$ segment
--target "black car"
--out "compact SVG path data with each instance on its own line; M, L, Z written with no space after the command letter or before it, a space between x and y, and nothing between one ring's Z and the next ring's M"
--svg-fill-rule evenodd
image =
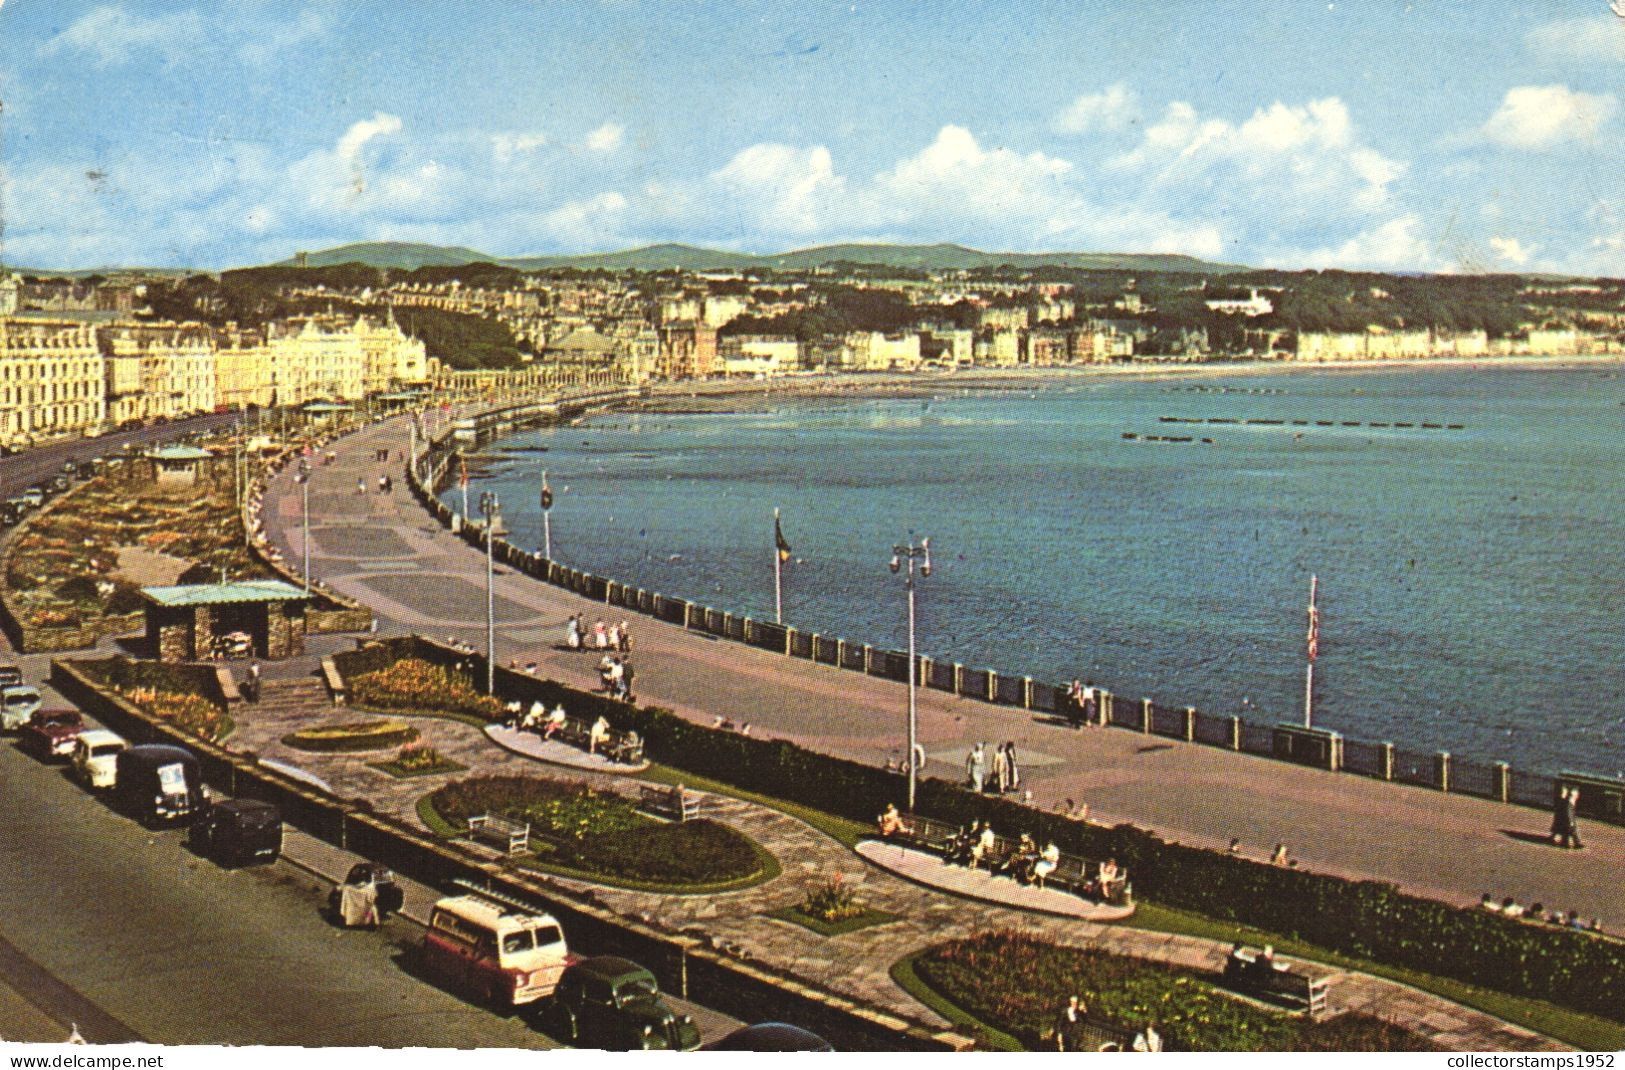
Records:
M71 484L68 476L62 473L58 473L47 480L44 484L50 493L59 493L68 490Z
M8 527L13 526L20 522L26 510L26 506L22 502L8 500L0 503L0 527Z
M204 801L200 766L196 757L185 748L163 744L144 744L129 748L117 755L114 787L112 801L115 806L149 825L175 822L189 817L203 807Z
M781 1022L766 1022L743 1027L723 1038L705 1046L703 1050L714 1051L789 1052L805 1051L834 1052L834 1046L816 1034L792 1024Z
M540 1024L559 1039L576 1046L614 1050L696 1050L701 1036L690 1015L676 1015L661 999L654 974L630 960L612 956L596 956L567 966L551 999L543 1001L535 1012Z
M329 913L341 922L345 922L344 899L346 888L365 894L369 891L374 898L375 918L380 923L391 914L399 913L404 901L404 891L396 881L391 870L380 864L363 861L353 865L343 883L331 890L328 901Z
M217 803L202 810L194 820L191 829L191 845L200 853L226 866L276 862L281 852L283 823L279 809L271 803L247 799L232 799Z

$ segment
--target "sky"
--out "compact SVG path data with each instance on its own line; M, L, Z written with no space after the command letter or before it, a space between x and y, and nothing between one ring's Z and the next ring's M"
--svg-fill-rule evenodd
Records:
M133 266L216 268L262 263L349 242L393 240L467 246L495 256L617 250L666 240L758 253L843 241L952 242L998 251L1172 252L1255 266L1625 275L1625 26L1606 0L1432 2L1288 0L799 2L679 0L236 0L226 3L0 0L0 211L4 263L40 269Z

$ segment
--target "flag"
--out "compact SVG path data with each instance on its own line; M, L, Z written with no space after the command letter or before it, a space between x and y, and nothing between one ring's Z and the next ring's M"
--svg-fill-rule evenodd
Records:
M1316 660L1318 653L1318 610L1312 601L1309 607L1308 614L1307 651L1308 660L1312 662Z
M544 476L540 497L540 502L541 508L545 511L551 509L553 502L553 495Z
M776 510L775 515L775 541L780 563L789 562L791 555L791 547L783 535L778 515Z

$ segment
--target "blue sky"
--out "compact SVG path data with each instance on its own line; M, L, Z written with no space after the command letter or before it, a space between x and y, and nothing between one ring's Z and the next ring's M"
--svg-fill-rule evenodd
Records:
M1179 252L1258 265L1457 271L1542 270L1625 276L1625 22L1602 0L1452 3L1199 2L781 3L607 0L77 3L60 0L0 0L0 129L6 262L74 269L113 264L214 267L263 262L354 240L407 240L471 246L495 255L618 249L667 239L762 253L844 240L954 241L986 249Z

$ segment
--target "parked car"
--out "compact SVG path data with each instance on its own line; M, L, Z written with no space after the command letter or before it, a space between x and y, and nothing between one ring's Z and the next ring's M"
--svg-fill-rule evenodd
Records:
M118 424L118 429L122 431L129 431L144 429L145 423L143 419L136 417L132 417L123 421Z
M835 1047L816 1034L797 1026L782 1022L767 1022L742 1027L723 1038L705 1046L703 1050L714 1051L789 1052L804 1051L833 1052Z
M42 696L37 688L27 685L12 685L0 689L0 730L15 731L22 727L42 705Z
M8 527L13 526L20 522L26 510L26 506L19 502L11 500L0 502L0 527Z
M34 485L23 491L19 496L30 508L38 508L43 505L46 495L44 490L39 485Z
M80 733L74 744L71 762L76 778L88 788L93 790L111 788L115 782L117 756L128 747L127 741L113 732L103 729L90 729Z
M18 686L23 683L22 669L15 665L0 665L0 687Z
M198 810L191 827L190 843L198 852L226 866L274 862L279 858L282 844L283 821L279 809L273 804L253 799L228 799Z
M700 1043L700 1032L690 1016L675 1014L661 998L654 974L630 960L613 956L596 956L571 964L560 977L552 999L540 1006L537 1019L554 1037L576 1046L618 1050L696 1050Z
M82 715L76 709L39 709L19 730L19 745L42 759L68 758L71 754L76 740L85 727Z
M195 756L185 748L162 744L144 744L130 747L116 756L113 803L145 824L171 823L188 817L204 804L200 766Z
M69 477L65 474L59 473L48 478L45 485L48 493L53 494L60 493L68 490L71 484Z
M328 902L330 914L345 926L378 925L390 915L399 912L404 902L404 891L395 880L392 871L379 864L363 861L353 865L344 881L331 890Z
M511 904L472 894L442 899L434 905L421 948L421 961L425 971L498 1007L516 1007L551 995L566 966L572 961L561 926L549 913L517 911Z

